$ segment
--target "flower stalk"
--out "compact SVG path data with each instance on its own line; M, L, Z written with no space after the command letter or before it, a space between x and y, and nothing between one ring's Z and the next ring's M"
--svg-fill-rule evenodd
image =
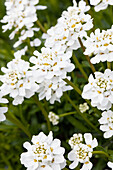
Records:
M86 80L88 80L88 76L87 75L83 69L80 63L75 55L73 55L73 59L75 63L83 75Z
M49 132L51 129L51 125L49 120L48 115L46 111L42 105L42 104L35 95L33 98L35 102L42 112L42 113L44 116L46 120Z
M72 105L80 116L85 120L87 124L91 127L97 132L101 135L102 135L102 133L99 129L98 131L98 128L91 123L84 114L81 113L78 107L79 106L76 106L69 96L68 96L66 92L65 95L67 99Z
M67 113L66 113L58 115L60 118L63 117L75 114L78 112L69 112Z
M102 151L94 151L91 153L96 154L101 154L107 156L105 157L109 157L109 156L106 152Z
M95 68L91 62L90 59L88 55L85 55L86 58L89 63L91 68L94 74L95 70L96 72ZM83 49L83 53L85 50L85 48L80 38L80 36L78 39L82 49Z
M66 78L67 79L64 79L65 82L72 87L73 87L73 88L80 96L82 94L81 90L74 84Z
M107 62L107 68L111 70L111 62Z
M45 29L39 20L37 20L36 23L40 28L43 33L47 33L46 29Z
M30 139L31 139L31 135L28 129L15 117L13 113L13 116L12 113L8 112L11 114L7 114L6 117L7 119L16 125L18 126L16 127L19 127L29 138Z

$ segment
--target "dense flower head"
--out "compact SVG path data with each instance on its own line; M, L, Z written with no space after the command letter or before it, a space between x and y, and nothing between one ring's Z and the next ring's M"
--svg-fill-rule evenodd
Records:
M3 114L5 113L9 110L8 109L7 107L0 107L0 122L7 120L6 119L5 115ZM3 94L0 90L0 104L3 103L5 104L8 103L8 100L4 98L3 99Z
M74 145L74 147L73 147L71 152L68 155L69 160L74 162L71 164L70 164L69 168L72 169L76 168L80 162L81 163L83 164L83 165L81 169L79 170L83 170L85 169L89 170L92 169L92 162L91 164L90 159L92 156L93 148L97 147L98 145L97 139L96 138L92 139L92 135L89 133L88 133L84 134L85 145L81 139L81 143L79 139L79 143Z
M19 46L27 37L33 37L34 33L34 31L38 31L40 29L36 28L31 28L34 26L34 22L36 22L38 20L36 11L38 10L36 9L43 9L47 8L43 6L38 6L39 0L17 0L8 0L5 2L6 10L6 14L1 21L3 23L7 23L7 24L2 26L4 32L8 30L13 30L9 37L12 39L14 38L15 34L19 34L19 30L20 31L20 35L19 40L14 46L15 47Z
M108 69L106 69L104 73L99 72L95 72L95 79L92 74L89 77L89 82L86 86L85 84L83 91L82 96L84 99L91 99L91 105L94 107L96 107L101 110L107 110L111 108L113 101L113 71L112 71Z
M58 76L63 77L65 78L66 72L72 72L74 69L74 64L72 64L70 59L72 55L72 52L68 51L70 52L64 53L65 52L55 50L48 48L43 47L41 50L41 53L40 53L37 51L34 52L34 55L38 57L31 57L30 59L31 63L35 64L34 69L38 70L37 71L37 75L40 76L40 80L39 77L37 81L41 82L42 81L45 79L49 79L48 80L54 77L54 76Z
M83 141L83 137L82 134L75 134L70 138L69 142L69 146L70 145L72 149L78 144L79 144Z
M53 141L53 135L51 131L47 137L42 131L39 135L35 136L32 137L32 146L29 142L25 142L23 146L27 149L27 152L21 154L21 160L20 158L22 165L23 163L25 167L30 170L60 170L64 168L66 164L66 162L64 157L65 149L59 145L61 145L61 143L59 139L54 139Z
M38 94L39 92L39 100L41 100L45 98L46 96L46 100L50 100L50 104L51 102L52 104L56 101L60 101L60 99L63 94L63 92L68 90L73 89L69 86L66 86L66 83L62 80L66 78L70 79L70 77L67 77L67 73L73 71L75 67L74 64L72 64L70 59L72 55L72 53L73 52L69 51L66 53L65 53L61 51L43 47L40 54L38 51L33 52L36 57L34 57L34 56L30 58L30 62L34 64L34 65L32 68L36 82L39 84Z
M39 89L37 91L39 94L39 100L41 100L45 98L46 98L47 102L49 100L51 104L54 104L56 100L57 101L60 102L60 99L65 91L72 90L72 87L67 85L68 84L64 81L63 80L63 79L58 76L56 76L50 80L47 80L49 79L42 81L44 82L39 83ZM69 80L72 78L68 76L69 77L65 77Z
M87 103L84 103L79 105L79 109L81 112L82 113L87 112L85 111L89 110L89 107Z
M58 23L53 27L48 30L47 32L45 46L48 47L58 48L61 50L65 50L63 51L70 50L75 50L79 48L80 46L80 45L78 41L78 37L82 37L81 38L88 36L87 35L86 31L91 29L93 26L91 17L89 14L85 14L90 8L88 5L87 7L85 2L81 0L77 7L77 4L74 0L74 4L73 6L68 8L67 11L65 11L63 12L61 17L58 19Z
M28 69L30 69L29 64L29 62L27 62L21 59L18 59L18 56L17 59L14 59L7 64L7 68L3 67L1 69L3 73L5 74L0 76L0 81L3 83L1 87L0 88L5 97L5 95L9 94L10 96L10 97L14 98L13 103L15 105L21 104L24 100L24 97L29 98L35 93L38 88L38 85L36 84L31 70Z
M49 112L48 119L49 117L50 123L51 121L53 125L57 125L59 122L59 116L57 115L53 112Z
M101 130L106 133L104 133L104 138L109 138L113 136L113 112L110 110L107 111L104 111L102 114L102 116L99 120L100 125L101 123L100 130Z
M88 36L86 41L84 41L84 45L86 48L85 53L83 54L88 55L94 55L92 59L91 60L92 63L95 64L100 62L100 61L104 62L105 61L112 62L113 60L112 56L113 54L113 25L112 28L105 31L106 30L102 30L102 32L100 32L100 29L96 29L94 34L93 31L90 36L89 38Z
M110 5L113 5L113 1L111 0L90 0L90 4L95 6L95 8L94 8L96 12L100 12L98 11L103 10L107 8L109 4Z

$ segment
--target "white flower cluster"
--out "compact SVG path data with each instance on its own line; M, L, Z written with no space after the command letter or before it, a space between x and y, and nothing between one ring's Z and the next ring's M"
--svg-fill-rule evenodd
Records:
M113 170L113 162L108 162L107 166L108 164L108 168L109 167Z
M90 15L89 14L85 14L90 8L90 7L85 5L87 4L82 0L81 0L77 7L77 3L74 1L73 0L74 4L73 6L68 8L67 11L65 11L63 12L61 17L58 19L58 23L53 27L50 28L47 32L45 46L47 47L51 47L55 49L63 50L64 51L71 50L75 50L79 48L80 48L80 43L79 45L78 37L82 38L87 36L87 35L86 31L91 29L93 26L92 20Z
M29 142L25 142L23 146L27 149L27 152L21 154L21 160L20 158L22 165L23 163L25 167L30 170L59 170L63 169L66 165L66 162L64 158L65 149L62 147L60 147L61 143L59 139L54 139L53 141L53 135L51 131L47 137L42 131L39 135L35 136L32 137L32 146Z
M88 109L89 111L89 107L87 103L83 103L85 104L80 104L79 107L80 112L83 113L87 111Z
M19 39L14 45L15 48L25 41L28 37L30 38L34 36L34 31L39 31L39 28L33 28L35 22L38 20L37 15L36 13L37 9L46 9L46 7L44 6L38 6L39 0L6 0L5 4L6 8L6 14L2 20L0 21L3 23L8 23L2 27L4 32L8 30L13 30L9 37L12 39L14 38L16 34L19 34ZM36 44L36 46L41 44L41 41L38 39L37 38L34 42L34 47ZM31 44L33 45L32 41ZM20 34L19 32L20 30Z
M113 112L110 110L107 111L104 111L102 114L102 116L99 120L100 125L101 123L100 130L101 130L106 133L104 133L104 138L109 138L113 136Z
M59 122L59 116L57 115L53 112L49 112L48 119L49 117L50 123L51 121L53 125L57 125Z
M3 73L4 71L4 75L0 75L0 81L3 83L0 89L2 92L4 96L8 94L10 95L10 97L14 98L13 103L15 105L22 104L23 100L24 102L24 97L29 98L34 95L34 94L37 90L39 87L35 82L34 78L33 77L33 73L30 69L29 64L29 62L27 62L17 57L17 59L14 59L10 62L7 65L8 68L2 67L1 69Z
M6 119L5 115L3 114L5 113L9 110L8 109L7 107L0 107L0 122L7 120ZM3 96L2 92L0 92L0 104L3 103L5 104L8 103L8 100L4 98L2 98Z
M39 92L39 100L41 100L45 98L46 96L46 100L50 100L51 105L52 104L56 101L60 101L61 96L62 96L64 91L70 90L73 89L69 86L66 86L66 83L62 80L66 78L70 79L70 77L67 77L67 72L71 72L73 71L75 67L74 64L72 64L70 59L72 55L72 52L69 51L66 53L48 48L43 47L40 54L38 51L33 52L36 57L34 57L34 56L30 58L30 62L36 65L35 66L31 68L33 69L35 81L39 84L38 94Z
M103 10L107 8L109 4L110 5L113 5L113 1L111 0L90 0L90 4L96 6L94 8L96 12L100 12L98 11Z
M85 52L83 53L86 55L94 55L94 56L91 60L92 63L95 64L100 62L100 61L104 62L105 61L112 62L113 60L113 56L112 58L113 54L113 25L112 28L107 30L108 31L102 30L102 32L100 32L100 29L96 29L94 34L93 31L90 36L89 38L88 36L86 41L84 41L84 45L86 48Z
M93 165L92 164L90 161L90 159L92 156L93 148L97 147L98 145L97 139L96 138L92 139L92 135L89 133L85 133L87 134L84 134L85 143L86 144L82 143L83 139L82 135L79 134L77 137L77 135L72 137L74 138L72 139L71 137L71 141L75 140L73 144L72 146L71 144L72 150L68 155L68 159L71 161L73 161L73 163L68 167L71 169L73 169L77 167L79 163L82 163L83 165L81 169L79 170L91 170ZM77 138L77 142L76 140Z
M71 137L69 141L69 145L70 145L72 149L76 146L75 145L79 144L83 141L83 137L82 134L74 134L73 137Z
M89 77L89 82L86 86L85 84L83 91L82 96L84 99L91 99L91 105L94 107L96 107L101 110L106 110L110 109L113 103L113 71L109 70L111 69L106 69L104 73L99 72L95 72L95 79L92 74Z

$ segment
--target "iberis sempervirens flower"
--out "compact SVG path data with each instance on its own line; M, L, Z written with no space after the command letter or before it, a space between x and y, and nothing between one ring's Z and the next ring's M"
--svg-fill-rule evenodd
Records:
M72 55L72 52L68 51L69 52L65 53L61 51L56 50L56 51L52 49L43 47L40 54L38 51L33 52L36 57L32 57L30 58L30 62L34 64L34 66L32 68L36 82L39 84L38 94L39 92L39 100L41 100L45 98L46 96L46 100L50 100L50 104L51 102L52 104L56 101L60 101L60 99L63 94L63 92L68 90L73 89L69 86L66 86L66 83L62 80L66 78L67 78L70 79L70 77L68 78L67 75L68 72L72 72L73 71L75 67L74 64L72 64L70 59Z
M27 149L27 152L21 154L21 160L20 158L22 165L23 163L25 167L30 170L45 170L43 169L50 170L60 170L64 168L66 164L66 162L64 158L65 149L64 148L59 145L61 145L61 141L58 139L54 139L53 141L53 135L51 131L47 137L42 131L39 135L35 136L32 137L32 146L29 142L25 142L23 146Z
M76 141L73 143L73 145L72 149L68 155L68 159L71 161L73 161L72 165L71 163L69 167L71 169L75 169L78 165L80 163L84 164L83 165L81 169L79 170L91 170L93 165L90 161L90 159L92 156L93 148L97 147L98 145L97 139L96 138L92 139L92 135L89 133L85 133L84 136L82 138L82 134L81 137L79 133L79 135L75 137L75 139L77 139L77 143ZM84 145L83 141L83 138L84 137L85 143ZM74 137L73 135L73 140L74 138Z
M21 59L13 59L12 61L7 64L7 68L3 67L1 69L4 74L5 75L0 75L0 81L3 83L0 89L4 96L9 94L10 96L10 97L14 98L13 103L15 105L22 104L23 100L24 102L24 97L29 98L34 95L38 88L38 86L35 82L34 78L33 77L32 71L31 71L29 66L29 62L27 62Z
M94 8L96 12L100 12L98 11L103 10L107 8L109 4L110 5L113 5L113 1L111 0L90 0L90 4L96 6Z
M87 103L82 103L84 104L80 104L79 107L80 112L83 113L87 111L88 109L89 111L89 107Z
M8 109L7 107L0 107L0 122L7 120L6 119L5 115L3 114L5 113L9 110ZM3 96L3 94L0 90L0 104L1 104L5 103L4 104L8 103L8 100L4 98L2 98Z
M107 163L108 167L109 167L113 170L113 162L108 161L110 162Z
M85 14L90 8L88 5L87 7L85 2L81 0L77 6L77 4L74 0L74 5L68 8L67 11L65 11L63 12L61 17L58 19L58 23L53 27L52 27L47 31L47 35L45 36L46 40L45 45L47 47L51 47L57 49L66 51L67 50L75 50L79 48L80 46L78 39L78 37L82 38L87 36L87 35L86 31L91 29L93 26L92 20L90 15L89 14Z
M39 2L39 0L6 0L5 4L6 8L6 14L1 21L1 22L7 24L2 26L4 32L8 30L13 30L9 37L12 39L17 35L19 36L19 40L14 44L14 47L16 47L18 46L25 41L28 37L30 38L34 36L34 31L39 31L39 28L34 28L34 22L36 22L38 20L36 11L42 9L46 9L46 7L44 6L37 5ZM31 44L35 46L35 43L37 47L38 46L42 43L41 42L39 39L36 39L34 43L31 42Z
M104 61L112 62L113 60L113 56L112 58L113 54L113 25L112 28L107 30L108 31L102 30L102 32L100 32L100 29L96 29L94 34L93 31L90 36L89 38L88 36L86 41L84 41L84 45L86 48L85 53L83 54L87 55L92 56L91 62L94 64L101 62L99 61L106 62Z
M49 117L50 123L51 121L53 125L57 125L59 122L59 116L57 115L53 112L49 112L48 119Z
M102 130L104 133L104 138L109 138L113 136L113 112L110 110L106 111L105 110L102 114L102 116L99 120L100 125L101 123L100 130Z
M95 72L95 79L92 74L89 77L89 82L86 86L85 84L83 91L82 96L84 99L91 99L91 105L94 107L96 107L101 110L106 110L110 109L113 103L113 71L112 71L108 69L106 69L104 73L99 72Z
M78 144L79 144L83 141L83 137L82 134L75 134L70 138L69 142L69 146L70 145L72 149Z

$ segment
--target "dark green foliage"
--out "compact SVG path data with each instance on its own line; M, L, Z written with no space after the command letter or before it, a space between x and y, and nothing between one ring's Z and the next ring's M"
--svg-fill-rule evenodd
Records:
M26 169L20 164L20 155L24 150L22 145L26 141L30 141L30 137L33 135L37 135L41 130L48 135L48 130L46 122L39 107L35 103L33 98L28 100L26 99L22 105L16 107L11 104L12 99L8 99L10 100L9 106L9 110L7 114L7 119L4 123L0 123L0 170L22 170ZM97 138L99 142L99 146L103 146L98 150L103 150L104 148L107 153L109 147L110 160L113 161L113 139L106 140L86 123L80 115L76 113L76 114L72 115L68 117L61 118L59 125L53 127L52 125L51 129L54 133L54 137L56 137L62 140L62 144L66 149L66 155L70 150L68 143L68 139L75 133L81 132L79 133L92 132L93 136ZM44 26L47 31L51 26L55 25L63 10L67 10L65 9L72 4L71 0L40 0L40 4L49 7L44 11L38 11L38 17L40 21ZM10 32L2 33L2 27L1 29L2 24L0 24L0 67L5 66L11 59L12 61L14 51L13 46L13 42L9 40L8 36ZM94 18L94 25L95 23L94 29L98 28L103 29L110 28L113 22L113 16L112 5L105 10L98 13L94 12L93 8L91 9L91 13ZM61 114L76 111L66 98L67 97L63 96L60 103L56 103L53 105L48 104L50 103L43 100L42 102L43 106L49 114L49 111L53 111L57 114ZM75 84L82 90L84 86L87 82L79 70L76 65L75 71L71 74L73 83ZM92 162L94 166L93 170L103 170L106 168L106 164L108 160L102 155L92 157ZM74 53L78 59L88 76L91 72L89 64L86 60L85 55L84 57L83 52L80 48L79 50L74 52ZM90 110L86 113L83 114L99 129L99 125L98 120L100 116L98 112L94 111L90 106ZM70 97L77 106L85 101L74 91L68 92ZM4 0L0 0L0 20L5 14ZM96 70L103 72L105 67L107 63L101 64L96 65ZM28 54L28 57L24 57L27 61L30 55ZM41 37L42 33L40 30L39 36Z

